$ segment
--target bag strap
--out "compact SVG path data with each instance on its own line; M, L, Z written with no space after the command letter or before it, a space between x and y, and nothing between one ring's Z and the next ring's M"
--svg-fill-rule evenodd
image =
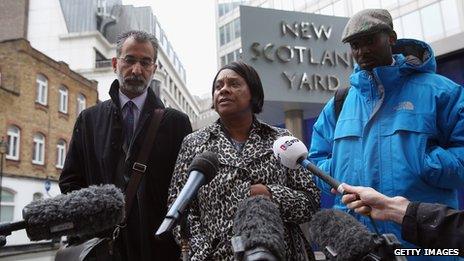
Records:
M126 205L125 206L125 216L122 224L124 225L131 210L134 198L138 189L139 184L147 168L147 163L150 151L154 144L155 139L164 111L163 109L155 109L154 114L151 121L147 131L141 148L137 156L137 159L134 163L131 170L129 182L126 189L125 198Z
M348 92L350 88L349 87L347 88L339 88L335 91L334 98L334 110L336 122L337 122L340 114L343 107L344 102L347 96Z

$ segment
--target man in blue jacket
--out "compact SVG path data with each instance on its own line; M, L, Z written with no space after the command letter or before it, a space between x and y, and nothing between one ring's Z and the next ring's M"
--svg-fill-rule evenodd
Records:
M349 21L344 30L342 41L350 44L353 56L357 63L350 79L351 86L345 99L343 107L337 119L334 108L334 98L327 103L314 126L309 159L336 179L349 184L373 188L388 196L400 195L414 201L438 203L458 208L457 189L464 187L464 92L462 87L448 79L436 74L436 63L431 46L418 40L406 39L397 40L396 34L393 30L392 19L388 11L380 9L368 9L355 14ZM391 222L376 222L381 233L393 233L401 239L400 225ZM339 194L335 200L335 208L347 210ZM360 221L372 228L368 218L355 214ZM331 189L318 179L318 186L327 192Z

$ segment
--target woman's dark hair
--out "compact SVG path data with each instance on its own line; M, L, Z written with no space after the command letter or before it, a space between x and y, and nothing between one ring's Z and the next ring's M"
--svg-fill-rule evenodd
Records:
M264 94L262 84L259 76L255 69L251 66L243 62L239 61L235 61L223 66L217 73L213 80L212 93L213 100L214 98L215 82L216 84L217 77L222 70L228 69L232 70L242 77L246 82L250 90L251 96L252 112L257 114L261 112L263 106ZM211 107L214 108L214 106Z

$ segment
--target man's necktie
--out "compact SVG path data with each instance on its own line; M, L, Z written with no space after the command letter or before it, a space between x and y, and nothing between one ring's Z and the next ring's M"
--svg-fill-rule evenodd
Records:
M134 113L134 107L135 105L132 101L128 101L125 105L126 110L127 112L124 120L125 126L125 141L127 145L130 145L131 140L133 135L134 129L134 122L135 118Z

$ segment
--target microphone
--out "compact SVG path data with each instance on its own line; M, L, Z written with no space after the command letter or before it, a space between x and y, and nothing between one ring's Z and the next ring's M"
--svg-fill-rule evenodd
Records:
M179 194L177 198L170 208L165 218L155 234L155 236L160 237L165 233L171 231L179 221L187 206L195 197L200 187L210 182L216 174L219 163L216 154L209 151L205 151L194 158L188 170L189 174L189 178Z
M406 260L401 257L394 257L394 249L402 247L395 235L387 234L379 235L369 232L367 228L360 223L353 217L345 212L332 209L326 209L318 212L312 217L309 226L309 232L311 240L319 246L329 260Z
M24 220L16 222L0 224L0 235L5 236L10 235L12 231L25 229L30 240L34 241L43 240L47 240L63 236L81 236L92 235L112 228L123 220L125 203L123 194L118 188L111 184L97 186L92 186L71 192L67 194L62 194L52 198L38 200L30 203L24 208L22 212Z
M292 136L284 136L279 138L275 141L273 145L273 149L274 155L281 164L291 169L296 169L299 164L321 179L326 183L336 190L341 194L345 194L345 191L343 187L340 182L336 180L316 166L307 159L308 151L305 145L299 139ZM370 220L376 233L379 234L379 232L376 223L373 218L369 215Z
M295 169L298 168L298 165L301 165L335 189L340 193L344 195L344 190L340 182L336 180L329 175L325 173L307 159L308 151L305 145L297 138L290 136L284 136L279 138L275 141L273 145L273 149L274 155L281 164L291 169Z
M241 202L235 214L233 227L234 237L230 240L237 260L249 261L258 260L285 260L285 249L284 228L280 213L277 205L267 198L262 196L256 196L248 198Z

